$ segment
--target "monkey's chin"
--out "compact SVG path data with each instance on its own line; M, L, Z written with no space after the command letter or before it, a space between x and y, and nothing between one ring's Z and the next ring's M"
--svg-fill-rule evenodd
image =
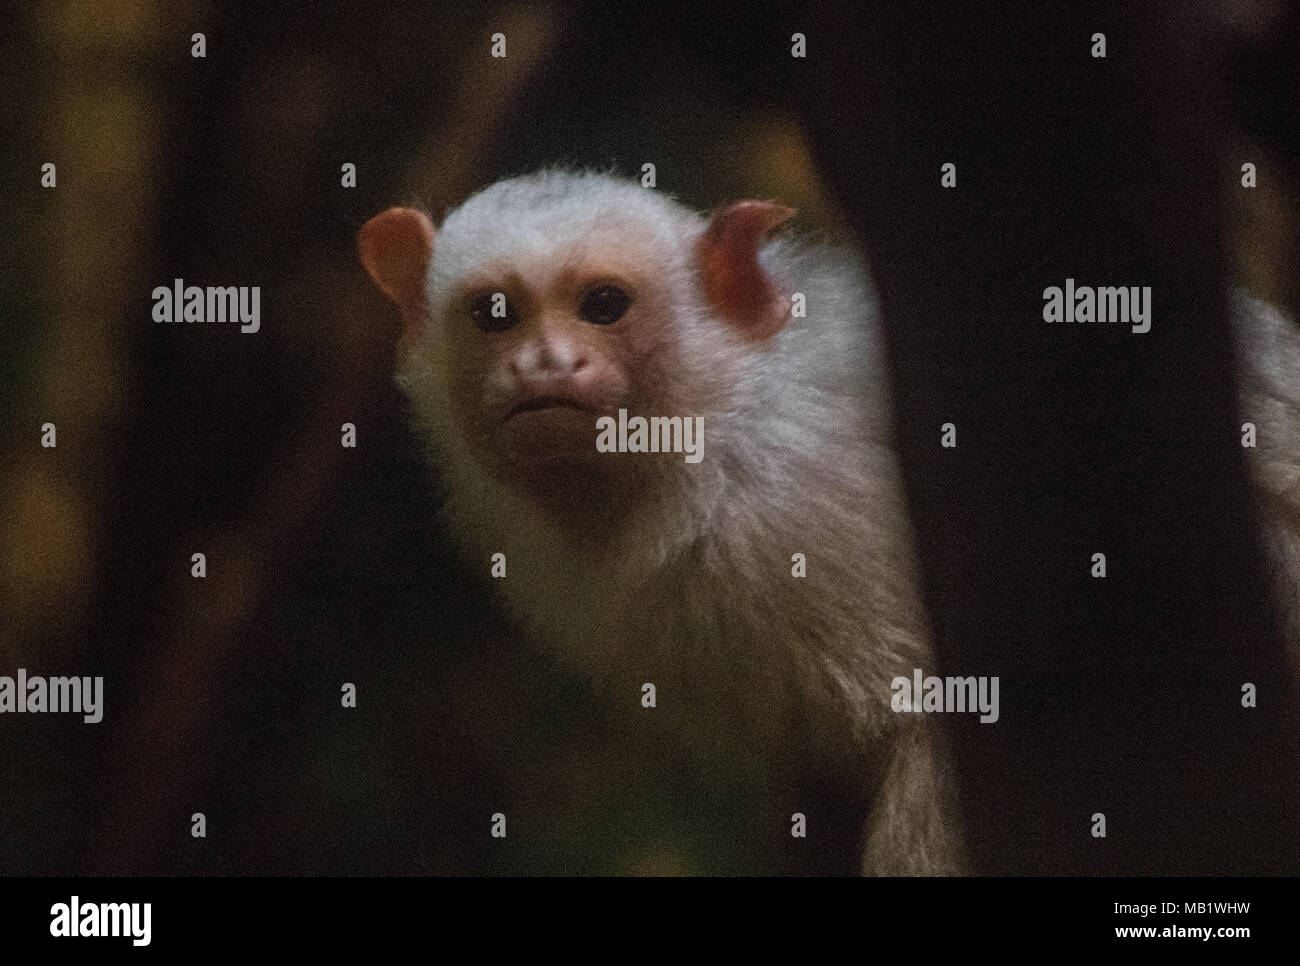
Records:
M573 407L558 406L535 411L521 412L506 420L501 429L498 467L504 482L519 493L532 499L544 508L565 517L610 518L626 509L635 489L634 478L626 478L626 460L618 459L618 454L600 453L596 448L598 413Z

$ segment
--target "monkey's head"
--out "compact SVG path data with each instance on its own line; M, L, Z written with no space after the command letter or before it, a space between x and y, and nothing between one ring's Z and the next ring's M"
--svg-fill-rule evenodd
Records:
M545 172L494 184L453 210L438 229L420 210L392 208L367 221L358 236L361 259L370 276L401 311L399 380L412 400L419 428L432 440L441 467L482 492L486 477L547 512L610 519L647 497L646 490L701 470L676 453L598 452L598 417L705 417L705 435L721 430L709 420L735 410L735 396L753 368L739 362L782 328L789 313L789 295L758 261L764 235L794 212L771 202L742 201L707 219L631 182L602 175Z

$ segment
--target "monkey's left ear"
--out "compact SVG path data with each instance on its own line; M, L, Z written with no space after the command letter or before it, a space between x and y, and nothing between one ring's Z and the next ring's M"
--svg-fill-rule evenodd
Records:
M424 323L426 278L433 251L434 227L427 215L415 209L394 207L374 216L361 227L358 236L358 247L362 263L375 283L400 309L403 324L401 344L408 347L414 340Z
M789 316L790 307L789 294L781 291L758 261L759 248L766 233L795 215L795 209L773 202L746 200L734 203L714 216L697 244L696 254L706 297L716 311L750 338L756 340L770 338L783 328Z

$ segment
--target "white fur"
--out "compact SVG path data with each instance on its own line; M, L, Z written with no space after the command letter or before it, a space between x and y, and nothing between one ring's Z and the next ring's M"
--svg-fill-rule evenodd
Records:
M661 688L688 688L703 675L720 676L769 714L780 716L781 695L797 684L871 742L907 726L888 710L891 679L930 666L890 433L890 416L873 298L858 261L834 249L778 238L762 248L761 262L786 290L805 293L808 313L765 342L748 342L707 308L691 251L707 220L654 191L602 174L549 171L494 184L450 213L436 235L428 285L429 323L398 376L445 483L447 519L473 561L504 550L509 576L497 582L515 613L560 653L597 676L653 666ZM594 550L485 471L448 416L446 310L449 291L458 280L523 255L542 253L562 264L589 244L615 244L629 235L651 247L658 282L673 300L667 364L693 392L693 415L704 416L706 455L698 466L665 459L646 468L656 475L650 498L624 518L601 521L609 542ZM928 747L914 765L893 765L927 800L905 804L890 799L873 841L895 842L910 855L873 856L877 868L916 872L942 868L946 846L933 840L936 790ZM792 553L807 554L807 578L792 577Z
M1270 577L1291 652L1293 674L1300 663L1300 332L1293 321L1271 306L1237 292L1232 301L1234 325L1242 379L1240 392L1242 421L1255 423L1257 449L1247 449L1251 473L1263 504L1263 540L1270 568Z
M860 738L880 749L885 773L866 839L868 869L912 873L961 870L960 841L945 819L952 783L928 727L888 713L889 680L930 664L926 633L915 589L908 531L890 438L890 416L874 302L860 264L848 254L779 237L762 248L761 262L786 290L805 293L809 313L766 342L748 343L708 309L691 252L707 221L655 191L602 174L546 171L492 185L450 213L437 233L427 285L429 323L398 373L419 429L443 478L447 519L469 559L486 569L489 554L505 551L510 575L497 583L515 614L541 639L597 677L645 667L663 690L689 690L704 676L718 678L775 717L793 676L818 707L843 711ZM693 390L693 415L704 416L706 447L703 463L655 461L649 499L622 518L592 518L607 539L595 547L486 472L448 415L447 296L458 280L537 254L562 265L594 245L619 245L628 237L647 247L671 307L663 364ZM1293 640L1300 633L1300 333L1274 309L1239 296L1233 304L1242 355L1244 416L1258 426L1259 448L1250 461L1268 511L1267 546ZM808 578L791 577L791 554L807 554Z
M895 468L873 302L855 261L833 250L778 240L765 246L761 261L788 289L806 294L809 313L766 342L748 343L706 309L690 252L706 221L656 192L606 175L548 172L494 184L451 212L437 234L428 287L430 323L399 376L446 480L448 519L476 557L505 551L512 576L500 584L518 614L588 667L635 655L650 622L661 645L672 647L672 635L712 639L722 625L739 646L794 645L807 667L830 676L862 717L877 724L894 673L909 674L924 656ZM578 547L542 510L483 473L447 415L442 311L451 285L484 266L606 232L612 227L652 238L664 287L676 294L677 371L699 390L692 415L704 416L707 455L700 466L676 465L677 478L663 481L651 503L618 524L617 539L596 556ZM792 553L808 555L808 578L790 576Z

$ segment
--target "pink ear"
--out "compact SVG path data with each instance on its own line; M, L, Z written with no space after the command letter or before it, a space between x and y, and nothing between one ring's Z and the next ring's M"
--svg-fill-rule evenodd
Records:
M758 249L765 234L794 215L794 209L772 202L745 200L735 203L714 216L697 245L697 258L707 299L718 313L754 340L766 339L780 331L788 318L790 306L788 293L781 292L758 262Z
M393 207L375 216L364 224L358 233L358 247L362 263L375 283L399 307L403 323L401 341L403 346L409 346L423 326L425 315L425 283L433 249L434 229L428 216L414 209Z

